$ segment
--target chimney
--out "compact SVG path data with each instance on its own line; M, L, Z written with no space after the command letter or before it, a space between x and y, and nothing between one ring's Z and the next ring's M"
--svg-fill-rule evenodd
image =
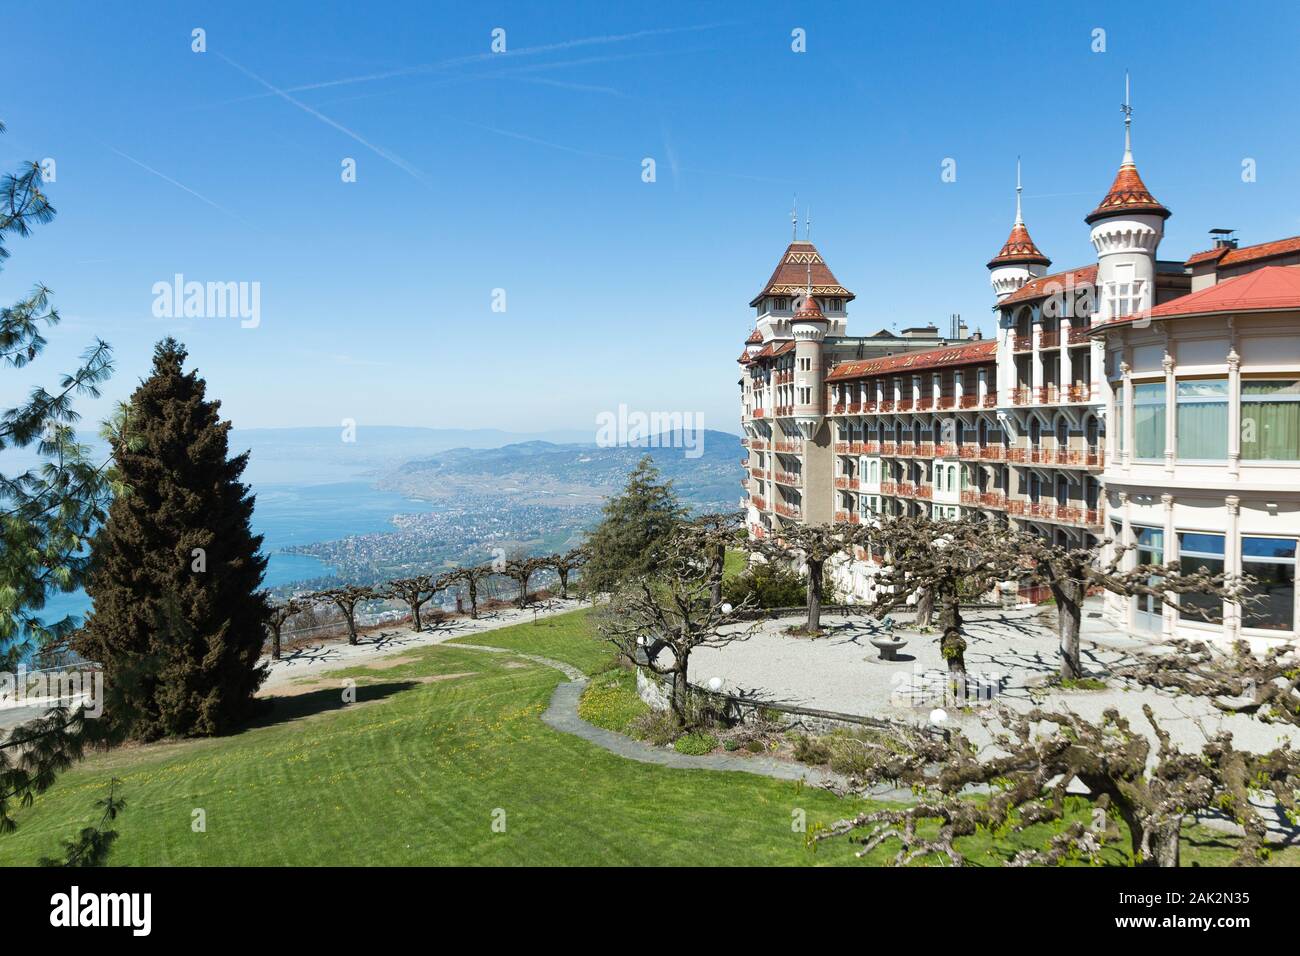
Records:
M1235 236L1235 229L1221 228L1214 228L1209 231L1213 239L1213 248L1217 249L1224 248L1234 249L1238 248L1238 240Z

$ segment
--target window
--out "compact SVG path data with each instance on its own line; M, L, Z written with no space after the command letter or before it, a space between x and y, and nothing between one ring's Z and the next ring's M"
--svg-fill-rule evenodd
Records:
M1227 458L1228 417L1228 385L1225 379L1178 381L1176 388L1176 435L1177 455L1178 459L1223 460Z
M1193 532L1180 532L1178 536L1179 542L1179 566L1182 573L1191 574L1202 568L1213 574L1223 573L1224 569L1224 539L1222 535ZM1221 617L1222 601L1217 597L1200 593L1187 593L1179 596L1179 617L1186 620L1217 620Z
M1163 458L1165 449L1166 385L1162 382L1138 383L1134 385L1134 421L1135 441L1134 456L1139 459L1152 459Z
M1116 438L1116 453L1122 453L1127 448L1127 436L1124 426L1124 395L1122 382L1112 382L1111 387L1116 399L1114 405L1115 419L1114 426Z
M1115 270L1116 281L1107 284L1110 301L1111 318L1126 316L1137 310L1138 304L1138 283L1134 277L1134 267L1130 264L1117 266Z
M1246 460L1276 460L1293 461L1300 460L1300 380L1243 380L1241 402L1241 457Z
M1242 624L1246 627L1274 630L1291 631L1294 626L1296 543L1295 539L1254 538L1242 537L1242 571L1257 580L1249 594L1257 600L1242 604Z

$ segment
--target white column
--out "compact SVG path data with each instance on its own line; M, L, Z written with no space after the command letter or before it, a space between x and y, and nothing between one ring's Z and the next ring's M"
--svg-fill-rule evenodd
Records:
M1176 446L1177 437L1176 432L1176 387L1175 364L1173 356L1166 350L1162 362L1165 379L1165 442L1164 457L1166 473L1173 475L1175 468Z
M1242 422L1241 418L1242 406L1241 359L1233 345L1227 357L1228 375L1228 406L1229 416L1228 455L1227 474L1234 479L1239 478L1240 471Z
M1231 494L1224 499L1227 513L1224 540L1224 567L1227 574L1234 577L1241 573L1241 552L1239 523L1240 497ZM1240 638L1241 624L1240 605L1226 602L1223 609L1225 639L1234 640Z
M1120 504L1121 516L1121 543L1129 549L1124 553L1121 563L1121 568L1127 571L1136 567L1136 552L1133 548L1133 535L1131 523L1129 496L1127 492L1119 492L1118 496ZM1136 597L1126 597L1124 601L1124 627L1131 631L1135 628Z
M1174 520L1174 495L1165 493L1160 497L1164 508L1164 523L1162 557L1163 563L1167 564L1177 559L1177 545ZM1162 604L1162 629L1164 637L1168 639L1175 637L1178 612L1177 608Z
M1131 374L1131 365L1125 360L1121 363L1122 383L1122 408L1123 430L1121 446L1121 468L1127 472L1132 459L1135 436L1134 413L1134 389Z

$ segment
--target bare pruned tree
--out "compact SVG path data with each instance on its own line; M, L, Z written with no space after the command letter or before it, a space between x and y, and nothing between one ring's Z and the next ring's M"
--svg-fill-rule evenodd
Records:
M802 562L805 567L807 578L806 594L808 615L804 630L811 635L821 633L820 617L825 587L824 577L826 564L834 557L846 554L851 555L859 539L858 533L848 525L794 525L781 529L779 536L747 539L746 547L770 560L787 563Z
M1127 825L1130 841L1125 859L1132 865L1168 867L1179 865L1179 835L1184 822L1198 812L1213 808L1227 812L1246 830L1235 862L1252 865L1260 860L1267 832L1266 820L1250 796L1268 793L1292 815L1296 812L1295 790L1300 784L1300 753L1284 746L1263 755L1237 749L1227 731L1211 736L1198 753L1180 752L1147 704L1142 710L1153 735L1148 736L1111 708L1095 723L1074 714L1035 709L1020 714L1001 707L985 721L994 732L992 746L981 751L962 733L942 740L917 730L881 743L863 741L872 769L852 782L860 792L883 780L914 787L917 801L908 807L868 811L841 821L813 836L814 841L845 835L862 844L860 856L893 839L901 844L892 861L898 866L940 857L955 866L966 862L955 841L983 830L1019 831L1036 824L1064 821L1068 784L1077 779L1092 792L1103 826L1076 821L1067 824L1041 848L1023 850L1003 861L1007 865L1052 865L1079 858L1097 860L1103 848L1105 814L1114 813ZM988 790L987 798L972 798L971 788Z
M421 615L422 607L447 585L443 576L436 578L430 575L421 575L413 577L396 579L385 583L380 592L384 597L400 600L407 604L411 614L411 631L418 632L422 630L422 620Z
M347 626L349 644L354 645L358 644L358 638L355 617L357 605L380 597L379 593L371 586L346 585L341 587L326 590L312 595L311 600L326 601L333 603L343 615Z
M687 537L691 548L706 556L708 563L708 573L713 603L720 604L722 600L722 589L727 549L738 544L738 533L744 526L744 513L740 511L730 512L711 512L698 515L680 527L678 533Z
M1211 572L1203 566L1192 572L1183 572L1177 564L1136 566L1128 569L1122 567L1129 548L1105 541L1081 548L1061 547L1031 532L1018 532L1018 546L1030 564L1030 579L1049 585L1056 603L1058 638L1060 650L1060 678L1072 681L1083 676L1080 652L1080 638L1084 600L1090 592L1099 588L1121 596L1148 595L1167 605L1210 622L1222 617L1201 603L1187 604L1180 602L1180 596L1190 594L1218 597L1222 601L1246 602L1250 578Z
M470 616L473 620L478 618L478 603L479 589L486 584L496 572L491 564L483 564L456 568L448 572L448 584L460 584L465 587L470 603Z
M506 559L500 573L516 582L519 589L515 604L522 609L527 604L529 583L533 575L550 565L549 559L544 557L531 557L524 555L517 555Z
M966 648L961 607L964 600L987 591L1025 567L1024 557L1017 549L1018 537L1004 525L967 518L956 520L934 520L921 516L891 518L869 533L884 552L884 564L875 572L873 610L878 615L914 602L926 602L939 610L940 650L952 673L965 673L964 652Z
M564 553L553 554L546 559L548 566L555 571L559 578L561 589L560 598L567 600L569 580L571 573L582 568L590 557L590 550L585 546L578 546Z
M627 661L648 668L670 682L670 707L679 724L688 722L689 664L692 652L698 647L719 647L750 638L761 622L742 620L753 605L752 597L735 607L712 600L711 555L695 548L690 535L676 536L664 546L664 558L656 575L642 575L622 587L600 613L596 629Z
M299 598L291 598L282 602L268 602L270 609L268 624L272 637L271 659L276 660L281 659L281 637L283 628L288 619L294 617L308 608L309 604Z

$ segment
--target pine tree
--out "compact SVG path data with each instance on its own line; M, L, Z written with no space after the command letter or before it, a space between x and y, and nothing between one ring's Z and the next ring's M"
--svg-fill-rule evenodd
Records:
M628 483L622 494L609 500L603 508L604 519L590 534L587 541L590 557L584 572L584 582L590 591L612 591L623 581L653 573L659 564L661 546L687 513L678 501L670 480L662 482L651 456L645 455L629 475Z
M106 684L116 685L124 697L111 717L138 738L222 733L247 715L266 670L258 664L270 613L264 594L258 591L267 560L258 553L262 539L249 528L255 500L241 480L248 454L227 458L229 423L219 420L219 402L205 399L205 382L193 371L181 371L188 352L170 337L155 348L153 371L130 398L122 430L112 443L120 491L92 545L93 563L88 589L95 606L76 648L82 655L104 663Z

